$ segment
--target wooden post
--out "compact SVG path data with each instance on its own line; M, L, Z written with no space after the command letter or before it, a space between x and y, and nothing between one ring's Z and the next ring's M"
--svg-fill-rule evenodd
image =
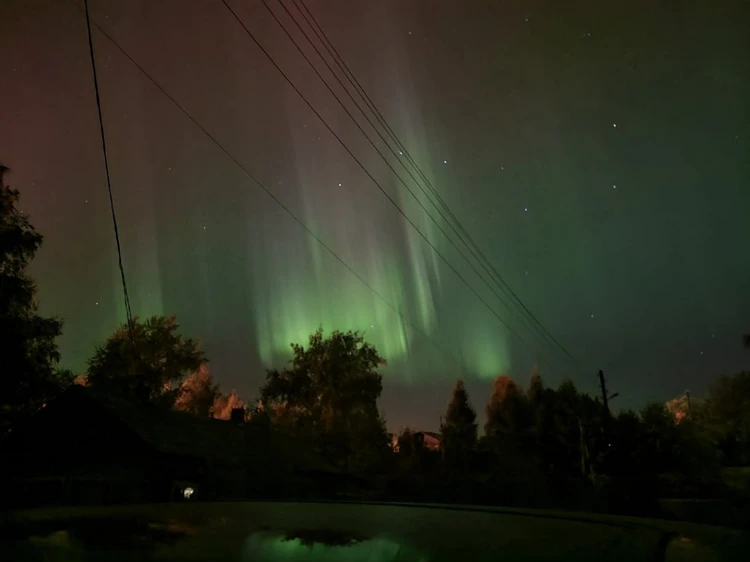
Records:
M605 413L607 416L610 414L608 404L608 396L606 388L606 383L603 372L602 370L599 370L598 375L599 377L604 409Z

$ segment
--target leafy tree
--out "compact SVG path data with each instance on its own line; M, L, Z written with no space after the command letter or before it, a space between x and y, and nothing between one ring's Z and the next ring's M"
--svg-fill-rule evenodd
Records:
M551 397L554 420L553 424L558 446L554 453L558 458L557 466L564 472L575 473L588 477L593 476L597 470L603 467L609 446L604 434L604 413L602 403L584 393L579 393L572 380L566 378Z
M485 432L490 437L504 433L517 434L530 427L530 412L528 402L520 386L506 375L497 376L493 384L493 391L486 408L487 421L485 425Z
M462 380L458 380L453 390L451 400L441 427L444 451L448 460L457 460L465 457L467 453L473 449L477 440L477 430L476 415L468 400L468 394Z
M212 408L213 417L216 419L227 420L231 420L232 410L240 408L246 408L246 404L239 396L235 390L233 390L228 394L224 395L218 392L215 396Z
M88 382L92 386L123 394L137 400L168 407L173 407L180 392L180 386L185 379L208 361L196 341L181 335L175 317L154 316L143 322L136 317L133 321L133 339L130 334L127 325L122 325L97 349L88 363Z
M30 413L41 407L46 400L72 381L72 373L57 368L60 357L55 339L62 333L62 323L59 319L42 317L38 313L38 306L35 298L36 286L25 271L43 242L43 237L33 228L28 219L17 207L19 192L5 185L4 177L8 169L0 164L0 339L3 343L3 356L0 368L3 384L2 396L0 402L3 430L7 430L17 417Z
M411 428L407 427L400 430L396 437L396 451L399 456L406 458L410 457L417 452L421 447L420 441L416 438L414 430Z
M708 394L699 417L701 418L711 438L724 456L723 462L728 465L750 465L750 371L743 371L733 375L723 375L719 377L710 385Z
M199 369L186 378L180 386L179 392L175 404L175 409L202 417L206 418L214 415L214 407L216 399L220 396L219 386L215 384L206 364L202 364Z
M376 369L385 362L374 347L366 342L358 332L333 332L327 337L323 337L323 331L320 327L309 339L308 348L298 344L291 344L294 356L288 369L268 371L265 385L261 388L261 399L268 409L274 412L277 420L312 438L331 459L341 461L348 466L350 462L368 463L363 459L376 450L387 450L387 436L384 423L377 409L377 402L382 390L382 380Z
M530 405L534 408L538 408L542 405L544 390L544 385L542 381L540 373L537 366L535 366L532 371L529 386L527 393L527 397Z

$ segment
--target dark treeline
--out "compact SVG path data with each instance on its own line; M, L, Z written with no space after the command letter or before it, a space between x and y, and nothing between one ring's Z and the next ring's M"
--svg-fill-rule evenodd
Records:
M484 415L478 417L462 381L456 383L436 434L409 427L391 436L377 404L383 385L378 369L384 362L376 349L357 332L314 332L306 344L292 343L293 358L284 369L269 371L256 401L247 404L233 391L225 395L214 381L198 342L181 334L175 317L155 317L119 327L91 356L86 374L76 377L58 367L59 357L54 339L62 333L62 321L38 315L34 284L25 271L43 240L16 206L19 194L2 183L0 209L0 333L4 346L0 406L3 440L8 441L73 386L125 402L145 412L179 412L183 419L226 420L252 429L263 444L240 454L240 465L261 466L285 443L308 449L336 474L356 477L343 489L330 486L325 493L370 499L572 508L650 514L658 498L739 498L748 486L726 476L745 473L750 463L750 371L715 378L705 398L649 405L639 412L610 413L600 400L578 391L570 379L551 389L537 370L531 373L525 387L504 374L495 379L490 397L482 398ZM318 490L296 488L294 494L310 497L325 495ZM285 478L287 473L266 468L264 478ZM252 497L248 487L239 486L232 497ZM234 447L245 441L220 442L212 450Z

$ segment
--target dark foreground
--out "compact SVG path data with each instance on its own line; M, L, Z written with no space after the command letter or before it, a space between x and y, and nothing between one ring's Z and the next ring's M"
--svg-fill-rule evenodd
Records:
M0 548L7 560L84 561L152 560L275 561L419 562L515 560L598 561L747 560L750 544L747 535L737 530L675 522L557 512L473 507L381 504L247 502L239 503L194 503L113 507L40 509L4 514Z

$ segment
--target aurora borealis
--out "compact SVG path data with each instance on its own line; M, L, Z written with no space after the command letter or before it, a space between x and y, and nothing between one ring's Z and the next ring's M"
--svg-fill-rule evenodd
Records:
M475 406L481 409L489 393L489 378L508 370L524 384L534 362L551 384L569 375L582 390L596 391L595 371L603 368L622 408L668 399L688 388L700 394L708 376L748 365L739 341L750 320L750 146L749 5L738 0L705 3L653 2L334 1L308 0L307 5L423 171L503 278L551 333L578 359L574 364L532 332L490 292L354 126L260 2L231 2L240 17L387 193L466 280L527 343L510 334L408 224L250 40L220 1L91 0L92 17L238 160L397 311L385 303L314 240L232 162L101 34L95 33L103 108L126 271L135 314L176 314L185 332L203 341L216 379L226 388L253 398L266 367L281 366L291 341L304 342L314 328L362 330L388 360L382 405L390 424L435 428L456 376L464 376ZM94 346L124 320L82 12L69 0L7 0L0 26L0 161L14 170L8 181L21 191L23 208L46 239L31 272L38 281L42 312L64 317L63 364L81 372ZM268 2L326 78L326 70L276 2ZM389 152L391 163L429 210L433 210Z

